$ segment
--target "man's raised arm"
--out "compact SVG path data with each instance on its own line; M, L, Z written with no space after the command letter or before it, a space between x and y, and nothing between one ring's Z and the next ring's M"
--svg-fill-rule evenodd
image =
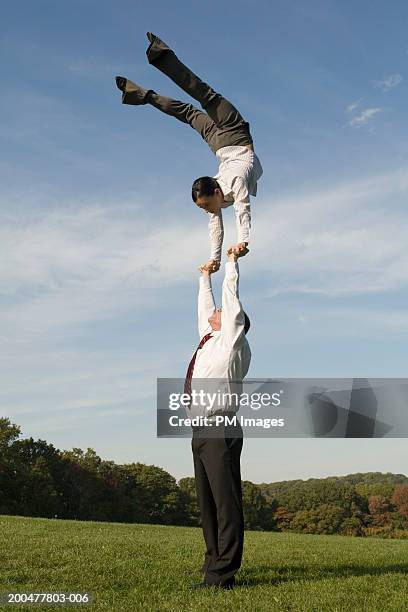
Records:
M225 276L222 289L222 318L221 333L224 343L231 347L235 347L241 343L245 336L245 315L239 297L239 292L238 288L239 282L239 269L237 260L237 256L232 247L228 251L228 261L225 265Z
M209 217L210 217L208 226L211 250L211 254L210 257L212 261L220 262L221 258L221 253L224 234L224 230L222 212L220 209L218 213L209 213Z
M199 280L198 307L198 328L200 340L211 327L208 321L208 319L214 312L216 308L212 290L211 280L211 276L209 272L202 268Z

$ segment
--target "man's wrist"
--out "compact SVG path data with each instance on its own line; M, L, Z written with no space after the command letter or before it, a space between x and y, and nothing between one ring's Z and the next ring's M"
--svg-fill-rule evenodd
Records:
M199 271L204 275L205 273L205 276L209 276L213 273L219 270L221 262L219 260L211 259L206 263L204 264L199 267Z
M238 267L238 261L230 260L228 260L225 264L225 272L226 276L231 277L229 276L234 276L239 272Z

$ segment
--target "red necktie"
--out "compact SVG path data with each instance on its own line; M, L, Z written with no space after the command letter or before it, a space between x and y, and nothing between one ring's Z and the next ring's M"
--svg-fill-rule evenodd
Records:
M191 395L191 382L194 368L198 350L202 348L207 341L212 337L212 333L208 333L202 338L189 364L185 380L184 391L185 394Z

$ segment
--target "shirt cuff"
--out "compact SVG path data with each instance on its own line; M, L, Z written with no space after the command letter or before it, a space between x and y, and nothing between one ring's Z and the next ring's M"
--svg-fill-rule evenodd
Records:
M210 259L220 262L221 260L221 248L223 247L218 247L216 248L211 250Z
M226 276L234 276L234 275L239 273L238 262L236 261L227 261L225 265Z
M238 242L240 243L245 242L249 243L250 241L250 234L248 230L244 230L243 228L239 228L238 237Z
M202 274L201 272L199 279L200 286L207 287L211 287L211 275L209 274Z

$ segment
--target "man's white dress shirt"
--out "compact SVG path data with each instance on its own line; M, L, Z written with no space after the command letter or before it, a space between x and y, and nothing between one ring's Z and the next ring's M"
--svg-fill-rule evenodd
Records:
M217 175L213 177L217 180L224 195L224 201L221 207L225 208L233 205L235 210L237 231L237 243L249 242L251 222L250 195L256 196L257 190L257 182L264 171L256 154L245 146L225 146L216 151L216 155L219 161L219 170ZM210 213L209 230L211 249L211 258L220 262L224 231L222 215L222 210L218 214Z
M238 289L239 279L239 270L237 262L227 262L225 266L225 276L222 289L222 303L221 330L213 331L207 319L214 313L216 307L213 295L210 275L201 275L199 282L198 307L198 327L200 339L206 334L211 332L212 336L197 353L192 379L192 390L204 389L206 393L240 393L242 389L242 381L248 371L251 358L251 351L244 332L244 311L240 302ZM238 407L232 406L227 402L221 406L218 401L209 409L209 404L195 406L191 405L189 411L189 416L205 416L210 417L217 413L236 412Z

